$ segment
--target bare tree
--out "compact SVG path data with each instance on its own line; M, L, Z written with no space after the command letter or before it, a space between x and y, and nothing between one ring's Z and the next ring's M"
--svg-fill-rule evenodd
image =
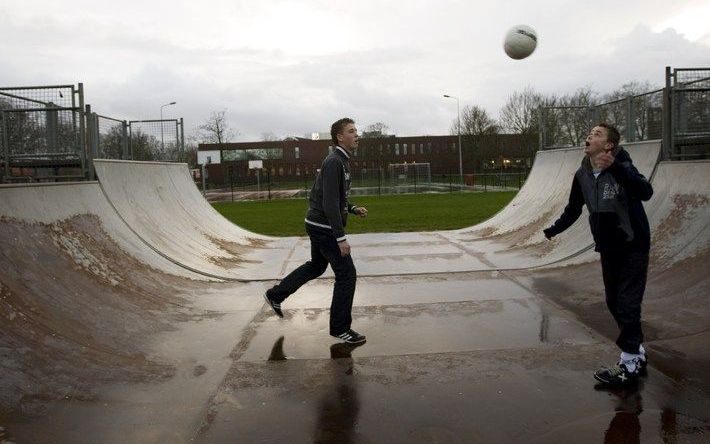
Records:
M161 142L153 135L145 133L139 130L131 132L131 147L133 156L133 160L152 161L160 158L158 153L161 153Z
M623 130L628 125L632 126L634 140L645 140L648 136L650 124L660 127L661 123L658 119L653 119L654 114L660 116L659 112L654 113L653 110L661 107L661 94L649 95L643 94L653 90L654 86L648 81L643 82L633 81L623 85L610 93L603 96L603 102L618 102L617 106L602 107L599 119L615 124L622 131L622 135L627 133ZM631 101L631 109L632 115L628 116L627 99ZM627 121L629 116L631 120Z
M372 124L368 125L362 133L361 137L366 138L372 138L383 137L387 135L389 130L389 126L381 122L377 122Z
M120 126L113 126L106 132L99 135L99 156L103 158L114 159L123 159L123 143L124 139L123 128Z
M565 95L559 98L558 103L558 107L566 107L557 111L557 121L560 126L560 130L562 138L567 144L574 146L580 146L585 139L594 122L591 121L591 110L597 101L597 93L589 87L583 87L570 94Z
M537 115L539 107L545 104L544 96L529 87L520 92L515 92L510 96L500 112L500 122L502 127L509 131L514 133L527 134L538 133L538 128Z
M230 140L236 137L239 134L230 128L225 116L227 109L216 112L212 112L207 121L198 127L198 132L199 136L203 142L217 144L221 147Z
M465 105L461 113L461 135L473 135L477 136L495 134L499 133L499 125L482 107L475 105ZM458 118L455 118L452 123L450 133L454 135L458 134Z

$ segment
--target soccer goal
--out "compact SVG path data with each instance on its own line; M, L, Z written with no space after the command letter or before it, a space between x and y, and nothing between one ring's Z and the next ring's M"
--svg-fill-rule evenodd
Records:
M427 185L431 183L431 172L430 163L404 163L389 164L388 169L390 181L392 187L405 186L410 186Z

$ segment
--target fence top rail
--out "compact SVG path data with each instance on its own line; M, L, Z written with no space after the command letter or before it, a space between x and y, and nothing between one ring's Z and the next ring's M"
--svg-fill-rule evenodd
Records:
M710 70L710 67L704 67L706 68L699 67L695 67L697 68L674 68L674 72L683 71L706 71Z
M26 159L49 158L54 158L52 157L61 158L78 158L77 153L73 152L64 152L60 153L39 153L17 154L12 154L8 157L15 159Z
M555 106L543 106L542 109L589 109L601 106L614 104L618 103L623 102L630 98L636 98L658 93L660 93L664 90L662 89L655 90L639 94L626 96L622 98L610 101L597 104L584 105L562 106L561 105ZM693 89L693 91L699 91L703 89ZM701 81L706 80L710 80L710 79L701 79Z
M80 181L52 182L35 182L16 184L0 184L0 189L15 188L40 187L62 186L73 185L89 185L94 186L100 182L96 181L90 181L82 180ZM60 178L63 176L55 176Z
M167 165L181 165L188 166L188 164L183 162L154 161L125 160L113 159L105 159L97 158L94 160L107 163L116 163L139 164L144 164Z
M0 87L0 91L3 90L20 90L41 89L51 89L66 88L70 88L74 89L75 85L68 84L70 85L64 85L52 85L32 86L10 87Z
M104 119L110 120L121 123L126 123L126 121L102 115L98 114L96 114L96 116Z
M609 105L616 104L624 102L634 96L625 96L625 97L606 102L593 105L593 107L597 107Z
M575 105L571 106L544 106L541 108L546 109L589 109L594 107L594 105L590 105L586 106L582 105Z
M662 93L664 89L662 88L660 89L659 89L647 92L633 96L631 97L635 98L658 93Z
M705 92L710 91L710 87L703 87L701 88L674 88L673 90L676 92Z
M151 120L132 120L128 121L129 124L136 123L146 123L167 122L179 122L179 120L177 119L155 119Z
M22 108L4 109L0 109L0 112L14 112L18 113L31 112L35 112L58 111L80 111L80 107L62 107L52 106L54 107L36 108Z
M3 92L0 89L0 95L17 99L43 105L47 105L49 103L34 99Z

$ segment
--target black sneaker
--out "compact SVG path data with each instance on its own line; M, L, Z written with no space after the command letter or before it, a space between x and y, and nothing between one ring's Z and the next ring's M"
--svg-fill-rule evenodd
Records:
M366 342L366 337L358 333L351 329L350 329L345 332L341 334L337 335L330 335L337 338L348 344L360 344Z
M630 372L627 368L625 364L617 364L610 368L603 368L594 372L594 378L606 385L615 386L622 386L630 384L637 381L639 372L638 371Z
M282 318L284 317L283 313L281 309L281 304L273 301L268 295L268 292L265 292L263 296L269 306L272 308L276 315Z

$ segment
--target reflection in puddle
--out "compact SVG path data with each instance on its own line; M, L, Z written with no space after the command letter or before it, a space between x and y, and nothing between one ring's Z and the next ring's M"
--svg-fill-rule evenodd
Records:
M333 388L323 394L318 404L317 425L313 438L313 443L328 443L349 444L355 442L354 429L358 422L358 415L360 408L358 394L357 381L354 377L352 351L363 344L355 344L335 343L330 347L331 361L330 372L326 377L331 379L329 385Z

